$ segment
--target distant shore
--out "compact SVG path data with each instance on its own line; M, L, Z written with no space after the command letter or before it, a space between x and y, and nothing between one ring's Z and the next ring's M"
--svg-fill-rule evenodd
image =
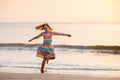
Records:
M74 75L60 74L46 74L48 73L43 74L39 73L40 74L36 73L38 74L28 73L6 73L0 72L0 80L120 80L120 77L102 77L88 76L78 75Z
M88 51L89 52L90 51L100 53L98 52L103 53L109 53L116 54L120 54L120 46L113 46L99 45L86 46L82 45L54 45L54 47L59 48L65 48L69 50L73 49L77 49L81 51ZM13 48L16 49L22 49L20 50L25 49L23 50L28 49L32 49L30 50L35 49L41 44L31 44L17 43L0 43L0 48L7 48L5 49L9 48L8 49L12 48L13 50Z
M69 48L82 49L98 49L111 50L120 50L120 46L113 46L99 45L93 45L89 46L79 45L54 45L55 47L59 47L63 48L61 47L65 48ZM24 47L34 47L40 45L38 44L31 44L17 43L0 43L0 47L7 46L11 46L15 47L13 46Z

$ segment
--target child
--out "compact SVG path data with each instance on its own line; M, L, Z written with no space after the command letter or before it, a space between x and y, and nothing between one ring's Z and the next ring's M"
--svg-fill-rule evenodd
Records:
M53 33L53 29L48 25L50 24L46 23L35 27L36 30L43 30L45 31L40 33L40 34L29 40L30 43L32 40L40 38L42 35L44 39L43 42L43 44L40 44L40 45L37 50L37 55L35 56L40 57L44 58L43 59L41 67L41 73L44 73L44 69L46 61L48 64L48 60L50 60L55 59L54 46L50 43L52 43L52 36L54 35L58 35L71 37L71 35L69 34L54 32Z

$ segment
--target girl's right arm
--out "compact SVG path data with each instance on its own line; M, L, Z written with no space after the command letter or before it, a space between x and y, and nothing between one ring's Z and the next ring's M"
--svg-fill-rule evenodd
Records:
M71 35L69 34L56 32L53 32L54 35L58 35L71 37Z
M35 39L37 39L43 35L43 33L40 33L40 34L34 37L27 42L30 42Z

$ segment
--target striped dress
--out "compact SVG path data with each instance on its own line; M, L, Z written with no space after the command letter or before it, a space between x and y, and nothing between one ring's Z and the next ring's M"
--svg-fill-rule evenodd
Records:
M40 44L40 46L38 46L37 53L37 55L35 56L48 59L55 59L54 46L50 43L52 43L52 37L53 33L52 32L48 33L45 33L44 31L43 35L44 41L43 39L43 44Z

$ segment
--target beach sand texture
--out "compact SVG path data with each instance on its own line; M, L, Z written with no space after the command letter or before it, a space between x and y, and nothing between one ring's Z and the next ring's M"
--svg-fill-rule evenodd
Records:
M41 73L37 74L39 73L35 74L31 73L32 74L28 73L6 73L0 72L0 80L120 80L120 77L100 77L90 76L86 76L80 75L82 76L78 75L74 75L60 74L50 74L44 73L46 74L39 74Z

